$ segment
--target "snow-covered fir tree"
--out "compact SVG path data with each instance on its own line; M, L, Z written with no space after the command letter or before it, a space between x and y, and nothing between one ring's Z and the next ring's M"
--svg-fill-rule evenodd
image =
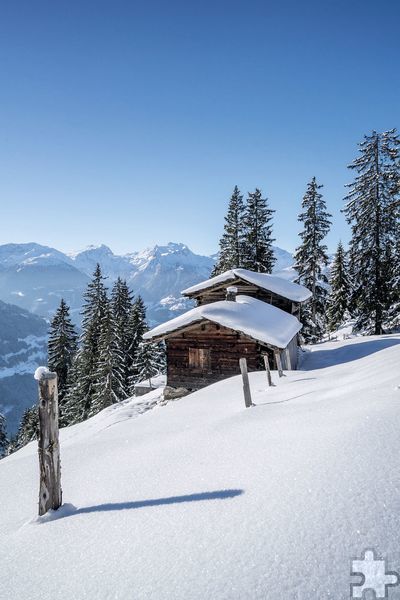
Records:
M1 413L0 414L0 459L4 457L7 453L9 442L7 434L6 420L5 416Z
M326 211L326 204L319 190L324 186L318 184L314 176L308 186L302 202L302 211L298 218L303 225L303 230L300 234L301 242L294 255L295 263L294 268L299 273L295 281L302 284L312 291L312 298L301 307L301 319L303 326L301 333L304 340L308 342L315 342L320 340L326 328L326 318L327 278L323 271L328 263L327 247L322 243L329 231L331 223L330 219L331 215Z
M63 403L67 388L68 375L77 349L77 341L78 337L74 326L70 318L69 308L62 298L59 308L58 308L51 322L48 343L48 366L50 370L57 373L58 379L58 395L60 412L60 416L62 415Z
M400 329L400 236L397 232L395 243L388 242L385 249L384 266L385 287L384 292L386 299L384 329L390 331Z
M98 367L99 347L105 313L108 305L107 291L104 283L105 277L102 276L100 265L97 264L92 280L89 284L84 295L84 304L82 312L82 333L80 339L80 347L73 365L71 376L65 400L65 412L70 423L78 422L85 419L92 413L91 409L98 375Z
M275 211L269 208L267 199L262 197L261 191L257 188L254 193L248 193L248 197L245 209L244 222L244 237L243 256L241 262L241 267L251 270L264 273L271 273L276 260L274 254L272 244L274 240L272 237L272 216Z
M37 439L39 430L39 417L37 404L24 411L20 424L16 435L10 444L9 451L13 452L24 446L30 442Z
M139 347L143 339L143 335L148 329L146 317L146 308L142 298L139 294L135 299L128 320L128 334L129 342L128 359L129 387L131 393L133 393L133 387L137 380L138 374L136 368L136 363Z
M245 209L244 205L243 198L237 186L235 186L233 193L229 202L228 210L225 218L224 231L219 243L219 252L218 259L212 273L212 277L231 269L242 267L244 244L244 213Z
M119 277L113 287L111 295L111 300L113 316L115 324L115 328L117 336L116 338L121 356L121 362L120 366L122 374L122 383L125 395L127 396L129 392L130 370L131 365L130 352L132 341L130 333L129 321L133 308L133 301L132 294L126 282Z
M345 199L346 205L344 210L348 222L352 229L350 248L351 265L355 280L353 302L356 308L356 328L367 333L382 334L384 322L390 310L387 306L386 297L388 270L385 262L387 255L387 245L394 247L398 233L400 177L399 148L400 143L396 129L381 133L374 131L359 144L359 155L348 167L357 173L353 182L348 185L349 192Z
M104 308L101 331L98 346L98 354L95 377L94 392L92 399L89 415L92 416L105 408L122 400L127 397L124 386L124 363L122 353L120 347L120 342L117 325L110 302L107 302Z
M151 378L165 372L165 350L163 344L140 342L136 355L135 365L136 381L148 381L151 386Z
M343 245L340 241L331 267L329 280L330 286L330 291L328 299L327 317L328 321L328 327L329 331L334 331L342 325L349 313L349 300L351 293L351 287L349 279L347 259Z

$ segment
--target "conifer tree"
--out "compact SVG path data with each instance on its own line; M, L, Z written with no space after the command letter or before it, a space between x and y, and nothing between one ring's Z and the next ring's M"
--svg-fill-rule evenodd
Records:
M143 339L143 335L148 329L146 318L146 307L140 295L134 300L128 321L129 349L128 354L127 365L129 376L129 388L132 393L132 386L136 383L138 374L136 370L136 360L139 347Z
M328 301L327 317L328 319L328 327L330 331L336 331L344 321L349 310L349 300L351 292L346 254L343 246L340 241L331 267L329 283L330 283L330 291Z
M102 320L102 327L98 347L98 357L95 377L94 392L89 414L91 416L103 409L126 398L123 380L124 375L123 360L119 342L117 325L114 316L110 303L107 303L104 308L104 312Z
M387 243L385 251L385 267L384 271L385 285L384 293L386 298L386 305L384 327L388 330L399 329L400 325L400 236L397 232L395 243Z
M6 426L6 420L5 416L1 413L0 414L0 459L4 457L7 453L9 442L7 435Z
M124 395L127 396L129 392L130 364L131 364L130 357L131 337L130 332L129 321L133 305L132 295L125 281L120 278L118 278L112 289L111 299L113 316L115 324L116 338L121 359L120 364L122 375L122 383L124 391Z
M241 263L242 267L253 271L265 273L271 273L276 260L274 254L272 244L274 240L272 237L272 216L275 211L269 208L267 199L263 198L260 190L257 187L254 193L249 193L245 210L244 221L244 236L243 255Z
M82 332L80 340L80 348L73 366L71 377L74 381L69 382L65 403L66 418L71 423L78 422L87 418L91 412L93 398L96 392L95 388L98 374L98 362L100 338L104 321L104 316L108 302L106 288L104 284L105 277L102 275L100 266L98 263L91 280L84 295L84 304L82 312L83 317L82 324Z
M84 377L82 353L82 349L78 348L69 371L66 389L63 404L63 409L60 418L60 424L62 427L71 425L81 421L85 418L84 409L85 411L85 406L83 402L84 394L83 387Z
M214 276L234 268L242 267L244 244L244 208L243 197L236 185L229 203L227 214L225 218L224 232L220 240L219 247L219 254L217 262L213 269L212 276Z
M303 324L302 336L306 342L315 342L320 340L324 332L326 324L326 302L327 292L326 285L328 281L326 275L322 272L328 263L327 247L322 243L330 228L330 215L326 210L326 204L319 190L324 186L317 184L315 176L308 185L302 203L302 211L299 216L299 221L303 223L303 230L300 234L301 242L295 253L295 268L298 273L296 282L302 284L312 291L312 298L301 309L301 320Z
M60 414L61 419L64 398L67 390L67 380L74 356L77 350L77 335L75 328L70 319L69 308L62 298L60 305L53 318L50 327L48 346L48 366L50 370L56 372L58 377L58 394Z
M17 433L15 437L10 444L10 452L13 452L24 446L30 442L38 438L39 424L38 406L36 404L30 408L26 409L23 414Z
M135 366L136 380L137 382L144 381L148 381L151 387L151 378L163 373L165 370L165 351L162 344L140 342L136 355Z
M399 201L400 179L399 148L400 142L395 129L381 133L374 131L359 144L359 156L348 166L357 173L353 182L347 186L350 190L345 199L346 203L344 211L348 222L352 228L352 236L350 244L350 253L355 280L353 303L357 310L357 328L367 333L382 334L387 308L385 294L388 273L385 263L385 253L388 244L394 244L399 220Z

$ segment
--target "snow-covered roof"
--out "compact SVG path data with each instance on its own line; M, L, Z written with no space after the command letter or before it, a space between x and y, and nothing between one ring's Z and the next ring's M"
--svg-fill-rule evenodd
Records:
M311 291L303 286L270 274L260 273L244 269L236 268L225 272L182 291L182 294L187 296L194 295L202 291L239 278L252 284L295 302L303 302L309 299L312 295Z
M143 336L148 340L155 338L165 337L174 332L195 323L207 320L240 332L262 343L280 348L285 348L302 326L296 317L287 313L276 307L257 299L243 295L238 295L235 301L220 301L196 307L183 314L156 327Z

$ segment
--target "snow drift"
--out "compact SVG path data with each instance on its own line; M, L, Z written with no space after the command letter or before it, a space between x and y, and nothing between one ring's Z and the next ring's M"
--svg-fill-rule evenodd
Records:
M0 597L9 600L113 599L234 600L283 599L317 600L348 598L350 558L358 556L369 546L388 557L390 569L400 570L400 478L397 458L400 451L400 336L381 336L321 344L305 355L302 371L288 372L279 382L274 372L275 387L267 389L264 372L250 374L254 408L244 409L240 377L231 378L161 407L160 390L110 408L85 423L63 430L61 449L64 507L46 519L37 520L38 467L35 443L0 462Z

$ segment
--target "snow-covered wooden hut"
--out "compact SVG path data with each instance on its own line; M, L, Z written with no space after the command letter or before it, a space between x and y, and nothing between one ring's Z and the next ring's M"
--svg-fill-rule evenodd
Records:
M239 358L246 357L249 371L263 369L263 355L268 353L271 365L275 365L275 354L287 350L283 356L286 368L297 368L298 350L297 334L302 328L297 316L300 303L305 301L312 295L306 288L274 276L256 273L242 269L235 269L186 290L182 293L197 300L199 305L185 313L157 327L145 334L145 339L153 341L165 340L167 352L167 384L172 387L181 387L194 390L239 373Z

